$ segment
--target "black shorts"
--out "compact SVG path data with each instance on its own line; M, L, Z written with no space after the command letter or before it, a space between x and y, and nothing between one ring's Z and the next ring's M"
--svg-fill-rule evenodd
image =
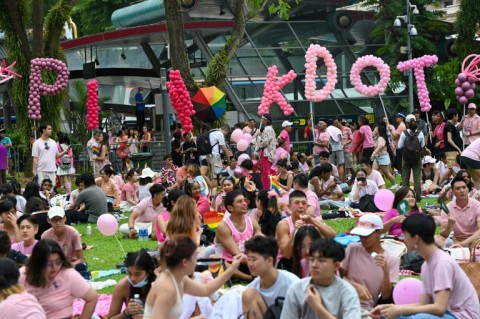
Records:
M464 156L461 156L460 159L461 168L468 170L479 169L480 169L480 162Z

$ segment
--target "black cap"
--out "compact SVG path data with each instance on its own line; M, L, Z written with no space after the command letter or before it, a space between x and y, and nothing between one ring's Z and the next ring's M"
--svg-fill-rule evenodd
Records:
M270 124L272 123L272 119L270 115L271 114L266 113L262 115L262 118L265 118Z
M421 110L419 109L415 109L412 114L417 114L415 113L421 114Z
M0 258L0 290L6 289L13 285L17 284L20 274L17 266L15 262L9 258Z

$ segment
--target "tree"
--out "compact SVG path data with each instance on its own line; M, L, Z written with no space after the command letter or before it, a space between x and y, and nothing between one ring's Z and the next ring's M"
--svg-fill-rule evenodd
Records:
M51 4L42 0L34 0L30 1L24 0L13 1L9 0L0 0L0 27L5 33L5 46L7 50L7 59L11 62L16 61L15 71L24 77L12 80L13 101L17 109L18 125L22 139L26 142L32 131L32 123L28 118L27 108L28 104L30 63L33 58L42 57L49 57L65 61L65 55L59 44L65 22L69 17L74 0L59 0L54 3L44 18L44 4ZM66 96L66 91L60 94L41 98L42 112L42 118L51 123L54 129L59 129L60 115L63 101ZM56 77L53 72L43 72L43 80L47 83L53 83ZM28 39L31 30L32 40Z
M475 39L480 29L479 23L480 19L480 2L477 0L462 0L460 3L460 8L457 14L455 29L458 35L458 36L455 42L455 51L462 61L467 56L470 54L478 54L480 51L480 43Z

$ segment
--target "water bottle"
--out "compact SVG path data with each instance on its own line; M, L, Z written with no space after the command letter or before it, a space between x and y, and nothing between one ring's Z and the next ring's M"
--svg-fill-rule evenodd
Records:
M143 305L144 307L142 300L141 302L140 295L138 294L134 294L134 298L133 301L137 304L141 306L143 309ZM143 311L142 312L143 314Z
M145 242L148 241L148 230L145 228L143 227L138 230L138 237L139 241Z
M87 225L87 230L86 228L87 236L91 236L92 232L92 227L89 223L89 225Z

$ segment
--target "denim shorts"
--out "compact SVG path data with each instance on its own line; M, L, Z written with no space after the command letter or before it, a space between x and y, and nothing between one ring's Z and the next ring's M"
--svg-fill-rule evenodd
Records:
M390 159L388 153L385 154L381 155L380 155L375 158L375 160L378 164L379 165L386 166L390 165Z

